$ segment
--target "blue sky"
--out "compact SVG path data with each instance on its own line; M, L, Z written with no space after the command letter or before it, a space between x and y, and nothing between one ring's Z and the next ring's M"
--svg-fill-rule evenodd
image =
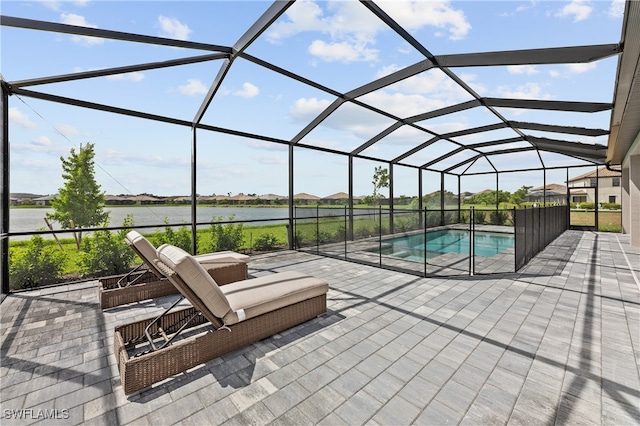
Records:
M26 97L10 97L11 192L55 193L62 185L60 156L68 156L71 147L90 142L96 144L96 177L106 193L189 195L192 131L188 128L57 104ZM623 1L468 1L464 2L400 1L378 4L434 55L616 43L620 41ZM356 1L321 2L297 1L276 23L247 49L247 53L344 93L425 58ZM2 15L231 46L270 5L270 1L180 1L2 1ZM202 120L205 124L290 140L335 99L332 95L237 58ZM132 43L5 27L1 27L1 72L5 80L12 81L201 55L209 52ZM28 89L192 121L220 67L221 60L190 65L32 87ZM452 69L481 96L529 99L612 102L617 56L587 64ZM198 194L274 193L288 194L287 146L198 130ZM440 71L431 70L361 97L361 101L404 118L469 100L469 96ZM303 143L349 152L392 124L388 118L353 105L345 105L302 139ZM324 196L348 189L347 157L299 148L295 148L295 191ZM562 122L542 111L498 109L507 119L607 129L610 112L588 114L562 113ZM441 134L497 122L483 109L476 108L418 124ZM371 157L392 158L425 141L424 134L404 127L362 153ZM356 158L354 165L354 192L358 195L370 194L373 169L381 163ZM538 186L543 184L542 171L501 174L500 189L513 191L524 185ZM417 195L417 170L406 167L394 167L395 195ZM529 152L509 157L495 156L493 162L500 169L521 169L541 166L537 154ZM407 159L408 164L421 165L450 150L452 143L441 141ZM461 190L474 192L495 187L495 175L463 177ZM506 129L458 139L464 144L514 136ZM555 154L542 154L547 166L584 164ZM440 189L440 174L424 172L424 193ZM547 184L566 180L566 170L547 172ZM563 139L607 145L607 138L563 137ZM463 153L442 162L450 166L470 157ZM457 193L457 178L446 178L446 189ZM477 161L474 172L491 170L487 162ZM558 135L530 131L533 136L554 137ZM587 169L576 169L571 175L583 174Z

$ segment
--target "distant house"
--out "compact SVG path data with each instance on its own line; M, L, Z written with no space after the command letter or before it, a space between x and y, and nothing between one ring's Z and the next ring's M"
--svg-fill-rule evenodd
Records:
M136 203L136 202L132 197L128 196L105 195L105 204L108 205L132 205Z
M545 186L541 186L533 188L530 188L526 196L526 201L528 202L541 203L545 201L548 203L566 204L567 187L563 185L552 183Z
M50 206L54 195L47 195L45 196L44 196L32 199L32 202L36 204L36 205L45 206Z
M313 205L317 204L320 199L320 197L306 193L298 193L293 196L294 202L294 204L299 205Z
M237 205L244 204L255 204L256 200L256 196L251 196L245 195L241 193L227 198L229 204Z
M264 194L257 197L260 200L261 204L271 205L286 204L287 204L288 200L287 196L278 195L274 194Z
M136 195L138 196L129 197L130 200L134 201L135 204L145 205L154 204L161 204L165 201L159 198L147 195Z
M349 195L344 192L339 192L328 196L321 199L322 204L335 205L348 205ZM353 196L353 200L354 204L362 203L363 197L359 196Z
M620 185L621 179L621 173L609 170L603 167L603 168L586 173L573 178L569 179L568 184L570 195L570 201L574 203L579 203L583 202L592 203L621 203L621 189ZM596 188L597 187L598 198L596 201Z

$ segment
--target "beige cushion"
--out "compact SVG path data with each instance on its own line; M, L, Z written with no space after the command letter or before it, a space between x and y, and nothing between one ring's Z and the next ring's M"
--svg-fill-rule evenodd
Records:
M225 296L220 290L220 288L199 262L185 251L177 247L168 244L164 244L157 249L158 259L164 263L176 272L202 302L217 318L223 318L227 315L231 308Z
M194 257L198 262L203 263L212 263L221 258L225 258L226 259L231 258L239 262L249 263L250 259L250 256L231 251L221 251L218 252L196 255Z
M219 288L225 295L231 309L223 318L225 323L229 325L236 323L246 318L247 319L324 294L328 291L328 282L299 272L288 271L228 284Z
M142 259L149 269L150 269L157 273L157 275L162 276L163 274L159 271L157 269L153 263L157 256L156 248L142 235L136 231L130 231L126 237L127 243L133 247L133 248Z

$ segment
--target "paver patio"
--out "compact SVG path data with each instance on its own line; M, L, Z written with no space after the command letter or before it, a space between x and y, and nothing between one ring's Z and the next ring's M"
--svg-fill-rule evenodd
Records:
M11 294L0 304L2 360L0 374L3 425L20 424L229 424L347 424L397 425L408 424L488 424L631 425L640 423L640 250L629 245L628 235L567 231L518 273L438 278L425 278L310 254L290 251L254 256L249 268L253 277L288 270L298 270L326 279L330 284L327 314L127 397L123 392L113 351L113 330L116 325L155 315L176 300L174 296L101 311L98 304L96 281Z

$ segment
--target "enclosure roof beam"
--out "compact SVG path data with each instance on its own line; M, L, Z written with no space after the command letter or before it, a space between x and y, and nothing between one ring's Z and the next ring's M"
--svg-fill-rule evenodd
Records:
M430 60L426 59L378 79L346 93L347 98L355 98L390 85L430 69L433 68L433 64Z
M577 112L584 112L589 113L610 110L614 106L610 103L586 102L559 101L543 100L506 99L502 98L482 98L483 103L488 106L497 107L547 110Z
M335 101L326 108L313 120L292 139L290 143L293 144L297 144L301 140L316 127L343 104L345 100L341 98L337 98Z
M516 121L509 121L508 123L511 127L523 129L550 132L572 134L586 136L601 136L609 134L608 130L601 129L554 125L541 124Z
M24 87L70 81L91 78L130 73L133 72L150 70L190 64L221 59L228 58L230 54L224 53L215 53L211 54L156 62L127 66L102 69L55 76L46 77L10 82L11 87Z
M623 50L619 44L605 44L601 45L594 45L520 50L444 55L436 55L438 65L445 67L468 67L522 65L553 64L587 63L602 59L619 54Z
M122 108L91 102L74 99L20 88L16 88L11 91L12 94L48 101L79 107L122 115L145 119L192 128L194 125L191 121L179 119ZM218 127L201 124L195 124L197 128L208 130L231 135L253 139L284 144L288 144L288 141L265 136Z
M265 68L312 87L330 94L337 97L343 97L342 93L296 74L261 59L246 53L247 52L242 52L237 56L243 59L247 60Z
M390 162L394 163L397 163L427 147L441 139L442 138L438 135L419 145L410 150L403 154L397 157Z
M201 105L194 118L194 123L200 123L209 106L220 87L236 56L241 53L293 4L292 0L287 1L281 0L273 2L270 6L239 39L233 46L231 57L224 62L210 87L208 92L202 102Z
M211 44L144 35L86 27L43 21L0 15L0 25L19 28L45 31L108 39L159 45L219 52L231 54L232 48L224 46L215 45Z
M360 153L375 143L392 133L396 130L405 124L401 122L396 122L366 142L355 149L351 153L352 155L356 155Z

